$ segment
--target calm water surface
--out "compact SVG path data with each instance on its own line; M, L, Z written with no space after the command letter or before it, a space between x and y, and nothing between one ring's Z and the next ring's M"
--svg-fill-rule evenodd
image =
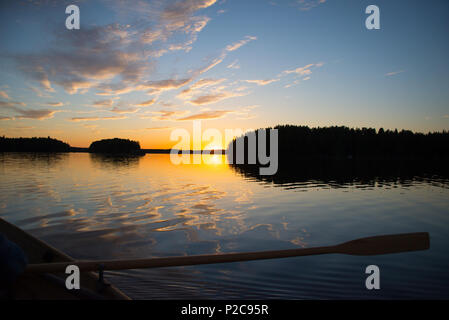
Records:
M403 181L394 179L340 184L312 180L300 183L278 184L266 183L244 177L225 164L219 164L221 156L213 156L209 165L172 165L168 155L149 155L139 158L119 161L83 153L53 154L0 153L0 216L78 259L109 259L154 257L297 248L334 244L360 237L383 234L428 231L431 237L431 250L380 256L362 257L331 255L201 266L108 272L106 277L132 298L142 299L215 298L232 299L360 299L449 298L449 185L446 179L417 177ZM365 290L365 267L371 264L379 265L381 272L381 290Z

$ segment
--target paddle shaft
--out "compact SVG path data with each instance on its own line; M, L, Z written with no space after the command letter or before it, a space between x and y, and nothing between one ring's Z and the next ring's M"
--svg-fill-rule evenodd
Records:
M26 273L46 273L65 272L67 265L76 265L82 271L114 270L167 267L234 262L267 259L285 258L292 257L337 253L355 255L375 255L420 250L425 250L429 248L429 237L428 233L410 233L395 235L379 236L359 239L333 246L293 249L270 251L234 253L207 255L183 256L179 257L157 258L126 260L84 261L79 261L39 264L32 264L27 267Z

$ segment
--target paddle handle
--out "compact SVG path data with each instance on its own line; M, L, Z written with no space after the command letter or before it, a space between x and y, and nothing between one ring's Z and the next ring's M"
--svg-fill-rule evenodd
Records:
M284 258L299 256L315 255L331 253L334 251L334 247L318 247L316 248L307 248L272 251L237 253L206 255L201 255L161 258L138 259L130 260L116 260L94 261L82 261L36 264L32 264L27 267L26 273L48 273L63 272L68 265L76 265L82 271L97 271L101 268L104 270L117 270L130 269L153 268L209 264L256 260Z

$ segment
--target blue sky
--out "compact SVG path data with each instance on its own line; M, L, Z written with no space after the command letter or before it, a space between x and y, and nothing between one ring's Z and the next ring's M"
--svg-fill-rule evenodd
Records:
M89 1L36 1L3 1L0 6L0 68L0 134L8 136L53 136L78 146L86 146L93 140L116 136L137 139L145 147L170 147L169 134L175 128L191 128L193 119L201 119L205 128L255 128L287 123L314 126L337 125L413 130L423 132L449 129L449 41L449 1L366 1L344 0L262 1L240 0L127 1L111 0ZM66 30L65 25L65 7L73 2L79 6L81 14L81 30ZM365 25L365 7L375 3L380 9L380 30L366 30Z

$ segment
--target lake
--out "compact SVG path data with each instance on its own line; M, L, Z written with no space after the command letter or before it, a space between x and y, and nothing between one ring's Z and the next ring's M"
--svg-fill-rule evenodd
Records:
M378 256L360 257L337 254L212 265L106 272L106 278L132 298L139 299L432 299L449 299L449 180L439 176L413 176L408 179L375 177L370 179L355 179L343 183L310 178L296 182L275 183L248 176L223 163L222 155L211 156L210 164L193 165L173 165L167 154L148 154L140 158L116 159L84 153L44 154L18 153L0 153L0 216L77 259L107 259L157 257L284 249L330 245L362 237L385 234L416 232L430 232L430 250ZM380 290L366 290L365 285L365 268L372 263L380 268Z

